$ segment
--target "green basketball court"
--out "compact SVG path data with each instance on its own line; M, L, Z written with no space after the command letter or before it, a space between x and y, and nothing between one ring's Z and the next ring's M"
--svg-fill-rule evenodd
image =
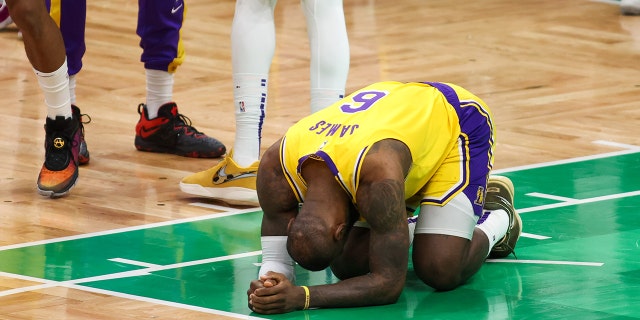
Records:
M304 319L531 319L640 319L640 150L631 150L535 166L516 168L496 172L512 179L516 187L516 205L523 219L524 233L516 249L518 259L489 260L469 283L451 292L437 292L421 283L410 269L405 289L397 304L377 307L299 311L282 315L264 316L251 313L247 306L246 291L250 282L256 276L260 259L260 210L231 210L197 218L44 241L0 247L0 276L33 281L33 286L0 291L0 296L58 286L72 288L237 318ZM317 284L337 281L328 271L310 272L298 269L298 284Z

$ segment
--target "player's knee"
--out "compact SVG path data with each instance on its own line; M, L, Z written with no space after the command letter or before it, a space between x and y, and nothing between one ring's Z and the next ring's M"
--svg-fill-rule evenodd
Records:
M439 291L446 291L454 289L460 285L462 281L461 273L457 271L458 269L454 266L449 265L445 263L433 263L426 265L417 265L414 261L414 267L416 275L427 285Z
M33 32L38 31L42 15L47 14L45 5L37 1L23 1L7 0L7 4L9 8L12 19L22 32Z

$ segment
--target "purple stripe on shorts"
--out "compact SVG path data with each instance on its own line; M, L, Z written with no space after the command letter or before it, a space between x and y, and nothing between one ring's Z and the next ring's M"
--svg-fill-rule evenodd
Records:
M478 196L479 190L485 190L487 177L489 175L492 165L491 161L492 153L492 147L494 143L493 126L488 110L485 110L483 105L476 101L468 100L460 101L455 90L446 84L434 82L423 82L432 86L440 91L454 108L458 116L462 134L460 139L465 139L464 135L466 135L468 146L468 154L463 152L464 161L469 160L469 179L467 187L462 192L469 198L473 205L475 216L482 216L482 204L475 201ZM447 195L442 201L446 201L451 195Z

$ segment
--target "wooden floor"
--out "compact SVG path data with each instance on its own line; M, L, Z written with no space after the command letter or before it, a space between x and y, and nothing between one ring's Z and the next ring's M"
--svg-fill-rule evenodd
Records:
M640 17L621 16L616 4L581 0L488 0L471 2L464 0L430 1L344 0L351 50L351 63L347 92L379 80L452 82L465 87L485 100L494 112L498 136L495 168L501 169L615 151L640 144ZM85 128L92 162L80 170L80 180L69 197L53 200L39 196L34 186L43 158L45 108L42 95L14 28L0 33L0 247L205 215L212 211L187 205L195 200L180 192L177 184L183 176L213 166L216 161L138 152L133 146L138 103L144 101L145 85L136 29L137 2L127 0L88 2L87 49L82 72L77 77L78 106L93 119ZM235 2L231 0L191 0L184 32L187 59L176 75L175 99L197 128L233 146L234 122L230 54L230 30ZM279 0L277 8L277 50L271 70L269 103L263 149L276 140L290 124L308 113L308 76L308 47L304 18L297 0ZM56 287L0 297L0 319L202 319L202 313L107 295ZM0 276L0 291L31 285L26 281Z

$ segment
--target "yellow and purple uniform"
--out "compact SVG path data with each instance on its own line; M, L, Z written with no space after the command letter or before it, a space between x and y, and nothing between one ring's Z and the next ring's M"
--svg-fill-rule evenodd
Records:
M82 69L82 59L86 51L85 38L86 12L86 0L75 1L53 0L47 0L45 1L51 17L58 26L63 37L67 56L68 74L73 75L77 74Z
M140 37L140 45L143 50L141 59L146 69L174 72L184 59L184 51L180 34L186 10L184 0L138 0L138 18L137 33ZM82 59L86 50L85 41L86 7L86 0L73 1L65 0L46 0L46 4L49 9L50 15L59 27L63 37L66 50L69 75L76 75L82 69Z
M481 216L487 178L493 164L494 130L490 110L482 100L466 90L453 84L420 82L380 82L365 87L324 109L300 120L287 131L280 145L280 155L285 176L299 201L303 203L306 192L306 184L300 173L302 163L310 157L322 160L327 164L342 187L357 206L356 194L363 160L374 143L384 139L393 139L401 141L409 148L412 158L412 165L405 179L405 197L408 207L414 208L419 204L443 205L460 192L464 192L473 204L475 215Z

